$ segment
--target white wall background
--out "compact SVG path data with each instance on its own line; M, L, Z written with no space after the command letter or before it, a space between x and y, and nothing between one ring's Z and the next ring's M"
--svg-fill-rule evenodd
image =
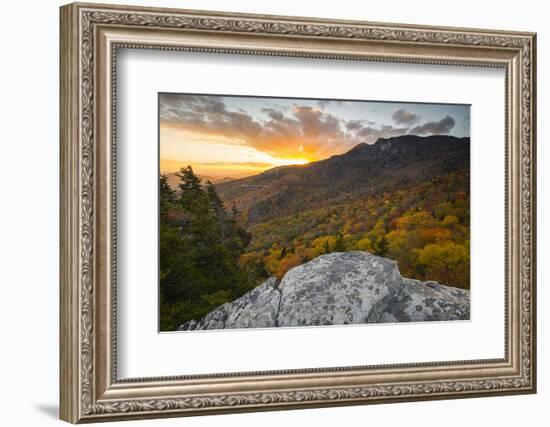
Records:
M58 385L58 79L58 6L63 4L56 0L6 2L2 7L0 86L0 201L0 318L2 349L0 353L0 424L10 426L45 426L62 424L57 419ZM441 25L536 31L538 35L538 118L539 197L538 206L538 241L539 261L538 284L539 317L538 321L539 393L534 395L292 411L273 412L152 421L127 422L125 426L171 425L208 426L228 425L251 426L309 425L324 426L342 425L346 423L393 426L406 422L408 426L473 426L489 423L500 427L517 425L546 426L550 400L548 367L550 344L546 329L550 322L550 293L546 285L550 278L550 268L545 259L550 257L550 242L544 238L549 233L550 196L548 192L550 152L545 142L549 137L550 127L542 118L550 116L550 103L547 77L550 73L550 34L544 2L534 0L485 2L466 0L458 2L394 0L390 2L279 0L266 1L240 0L161 0L133 0L132 4L201 9Z

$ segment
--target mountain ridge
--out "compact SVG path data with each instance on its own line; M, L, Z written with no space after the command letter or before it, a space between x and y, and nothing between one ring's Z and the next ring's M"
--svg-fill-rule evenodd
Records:
M235 205L239 210L243 211L248 223L256 223L318 207L323 204L348 202L359 197L375 195L418 182L431 179L441 174L468 168L470 157L470 137L459 138L447 135L420 136L414 135L403 135L398 137L380 138L373 144L359 143L345 153L304 165L292 165L276 167L253 176L216 184L216 188L223 200L229 205Z

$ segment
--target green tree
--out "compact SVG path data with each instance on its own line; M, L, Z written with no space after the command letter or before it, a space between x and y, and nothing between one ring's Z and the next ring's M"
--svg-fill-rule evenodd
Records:
M184 167L186 168L181 168L177 176L180 180L178 186L180 190L179 204L186 210L195 214L206 214L205 210L208 209L208 198L201 185L202 179L196 175L195 175L191 166Z
M173 192L169 192L165 176L160 178L161 198L161 210L166 210L169 214L161 215L160 236L161 327L170 330L188 319L201 317L222 302L229 301L241 295L249 289L246 270L240 267L239 260L249 239L248 235L226 211L223 203L212 184L208 182L205 187L189 165L178 172L180 195L176 198Z
M221 242L224 243L226 235L226 223L228 219L226 211L222 201L218 195L213 184L208 180L207 187L207 193L212 216L213 216L218 223L219 230Z
M165 175L161 175L159 185L160 212L161 218L165 218L169 211L171 206L175 200L175 196L174 192L169 185L167 181L167 177Z
M166 203L173 203L174 201L174 192L171 188L168 183L167 178L165 175L161 175L160 178L159 188L160 198L161 204Z

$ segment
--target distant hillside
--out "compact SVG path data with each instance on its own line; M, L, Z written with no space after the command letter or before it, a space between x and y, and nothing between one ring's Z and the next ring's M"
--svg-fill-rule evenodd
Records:
M177 176L177 172L173 172L165 175L167 178L167 183L174 191L179 192L178 186L180 182L180 178ZM204 175L198 175L203 181L205 183L209 181L215 184L220 183L227 182L232 180L232 178L226 177L216 177Z
M173 330L184 322L218 316L229 319L229 311L215 309L251 300L254 291L243 300L238 299L267 280L283 280L294 267L305 265L328 254L341 253L335 258L339 264L346 252L367 252L396 262L401 276L419 281L434 281L466 290L470 288L470 138L401 136L397 138L381 139L372 145L360 144L344 154L306 165L275 168L255 176L209 186L203 185L190 168L183 171L184 190L176 193L160 179L160 236L161 330ZM285 307L279 304L275 310Z
M216 188L223 200L228 204L235 204L239 210L243 212L248 222L254 224L320 207L343 203L396 190L452 172L469 168L470 160L470 139L442 135L423 137L411 135L405 135L399 137L380 139L373 145L360 144L344 154L331 157L327 159L305 165L286 166L274 168L255 176L216 184Z

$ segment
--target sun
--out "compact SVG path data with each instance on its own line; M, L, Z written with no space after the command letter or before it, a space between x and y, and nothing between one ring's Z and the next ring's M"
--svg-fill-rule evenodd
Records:
M278 166L297 165L304 165L310 163L310 161L306 159L302 158L284 158L286 159L277 158L274 162L274 164Z

